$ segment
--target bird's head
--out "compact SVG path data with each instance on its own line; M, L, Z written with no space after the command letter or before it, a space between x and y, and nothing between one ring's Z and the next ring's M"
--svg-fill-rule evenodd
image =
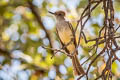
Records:
M65 16L65 12L63 11L57 11L54 13L49 11L49 13L50 13L56 16L56 18L60 18L58 17L64 18Z

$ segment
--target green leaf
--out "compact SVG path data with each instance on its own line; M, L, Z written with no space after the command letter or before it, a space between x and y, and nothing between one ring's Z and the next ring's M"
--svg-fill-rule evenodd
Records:
M112 72L115 73L116 73L118 66L115 61L114 63L113 61L112 68Z

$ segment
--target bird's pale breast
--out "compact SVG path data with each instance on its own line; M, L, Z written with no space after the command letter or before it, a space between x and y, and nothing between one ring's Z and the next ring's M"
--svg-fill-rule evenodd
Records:
M59 36L61 41L65 44L68 44L71 40L73 37L72 32L69 26L69 23L65 21L64 22L60 22L56 24L57 29L58 33ZM75 48L74 43L73 45L73 41L71 44L67 46L67 49L71 52L73 52Z

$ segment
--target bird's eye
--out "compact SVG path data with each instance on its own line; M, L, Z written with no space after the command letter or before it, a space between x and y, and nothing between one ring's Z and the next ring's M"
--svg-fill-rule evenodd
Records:
M60 17L62 14L59 14Z

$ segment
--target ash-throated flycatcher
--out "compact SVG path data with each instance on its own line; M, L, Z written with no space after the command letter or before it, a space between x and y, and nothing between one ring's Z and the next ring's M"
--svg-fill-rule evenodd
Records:
M57 21L56 25L56 29L58 34L58 36L62 44L63 45L67 47L65 49L66 53L70 54L74 53L73 56L70 57L72 60L73 67L74 75L80 75L85 73L81 65L80 64L80 63L77 57L77 50L74 54L75 48L76 50L75 46L74 41L70 41L74 38L73 35L72 30L70 25L71 25L67 20L66 22L64 16L65 18L65 12L61 11L58 11L54 13L52 12L48 12L50 13L54 15L55 15Z

